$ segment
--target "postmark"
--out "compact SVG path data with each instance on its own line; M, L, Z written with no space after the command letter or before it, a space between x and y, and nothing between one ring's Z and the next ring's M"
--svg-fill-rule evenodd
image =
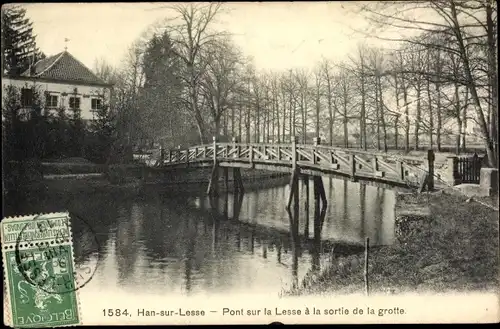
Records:
M79 309L78 290L91 280L98 263L93 264L75 265L75 252L72 233L71 218L68 212L55 213L9 218L3 219L1 225L2 251L7 302L4 309L5 324L15 327L49 327L75 325L81 324L81 315Z

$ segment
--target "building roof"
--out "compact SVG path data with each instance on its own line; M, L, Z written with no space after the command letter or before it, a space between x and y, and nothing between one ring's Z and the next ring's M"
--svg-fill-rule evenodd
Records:
M26 77L39 78L47 80L53 80L59 82L75 82L93 85L103 85L108 86L110 85L98 77L89 69L67 51L64 51L60 53L46 58L39 61L31 68L22 73L21 76Z

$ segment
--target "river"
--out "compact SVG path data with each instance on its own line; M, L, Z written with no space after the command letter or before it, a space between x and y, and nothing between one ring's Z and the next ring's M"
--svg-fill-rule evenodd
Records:
M91 280L80 292L85 296L85 290L114 293L119 292L131 298L138 292L150 295L185 295L235 294L248 292L276 294L301 280L312 267L321 268L328 263L332 244L362 246L368 236L372 245L385 245L393 243L395 194L392 190L341 180L323 178L328 204L325 212L320 234L315 236L314 216L315 212L311 180L310 187L309 210L305 209L304 182L299 182L301 188L298 237L290 233L291 220L285 208L289 191L288 184L283 183L238 195L227 194L211 200L202 193L179 195L150 192L140 196L127 196L119 194L46 193L34 201L16 204L25 214L68 210L73 216L74 243L77 256L95 241L98 246L93 252L77 257L76 262L98 264ZM88 223L92 230L85 230L83 223ZM311 218L307 224L305 218Z

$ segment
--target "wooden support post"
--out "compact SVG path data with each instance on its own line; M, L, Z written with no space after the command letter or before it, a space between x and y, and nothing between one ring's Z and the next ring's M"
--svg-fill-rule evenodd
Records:
M321 176L315 176L315 185L317 189L319 199L321 200L323 208L327 206L327 201L326 194L322 178Z
M313 155L312 153L313 159L313 164L317 164L320 160L319 158L315 156L315 153L316 149L313 149ZM320 144L320 137L315 137L314 139L313 137L313 142L314 146L319 146Z
M237 144L238 142L236 138L234 137L232 138L233 148L233 158L239 158L239 153L237 148Z
M229 171L227 167L225 167L223 168L224 174L225 191L226 195L229 190Z
M384 177L385 175L386 174L382 171L380 171L379 162L379 161L376 155L375 157L374 155L373 160L373 174L375 178L380 177Z
M249 145L249 162L253 169L253 146L251 145Z
M306 212L305 220L304 235L306 238L307 239L309 235L309 175L305 175L304 177L305 195L305 214Z
M287 208L290 208L294 195L297 199L297 204L298 202L298 183L299 169L297 165L297 149L296 151L297 138L293 135L291 139L292 151L291 149L292 155L292 172L290 184L290 188L289 197L288 201Z
M398 174L398 179L400 179L402 181L406 180L405 179L405 174L403 164L403 162L399 160L396 163L396 170Z
M447 157L447 179L448 181L452 186L457 185L458 177L458 157L454 156L449 156L451 157Z
M164 164L165 157L164 150L163 146L161 144L160 146L160 165L163 166Z
M355 156L356 155L352 154L350 156L350 171L351 181L356 181L356 176L355 178L356 170L356 163Z
M428 162L428 176L427 187L429 191L433 191L434 189L434 163L435 157L434 152L431 148L430 150L428 150L427 158Z
M321 216L320 195L320 186L319 182L321 182L321 177L315 175L314 180L314 206L313 229L313 251L311 256L312 260L312 271L318 271L320 266L320 262L319 258L321 245L321 230L322 220Z
M237 175L237 169L240 169L238 168L232 168L233 178L233 190L236 195L239 191L239 183Z
M224 190L224 219L228 220L229 218L229 196L227 188L225 192ZM226 167L225 169L227 169Z
M289 197L287 205L287 208L290 208L291 205L294 197L296 194L298 197L298 190L297 192L298 184L298 171L296 170L292 172L290 183L290 188Z
M214 151L213 156L213 165L211 177L209 183L207 190L207 194L212 195L217 195L218 193L219 170L218 166L217 157L217 147L216 138L214 135L213 140L213 147Z
M292 163L292 167L293 171L295 171L297 167L297 148L296 146L297 142L297 138L296 136L292 136L291 139L291 150L292 160L291 158Z
M365 289L365 293L368 297L369 293L369 280L368 273L369 249L369 239L370 238L366 237L365 242L365 247L364 258L365 262L364 267L364 277Z
M235 138L233 138L233 143L235 144L236 150L236 158L240 159L241 155L241 149L240 145L237 145L239 141Z

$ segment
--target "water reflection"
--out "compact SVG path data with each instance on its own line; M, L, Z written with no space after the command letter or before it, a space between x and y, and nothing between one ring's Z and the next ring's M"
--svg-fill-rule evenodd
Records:
M341 180L323 179L328 206L315 202L314 180L303 180L300 184L300 192L296 200L298 206L286 211L289 185L271 187L244 193L228 193L212 199L203 194L175 197L154 193L132 198L116 194L65 194L49 193L38 201L22 205L21 209L28 213L68 210L82 217L91 224L100 246L99 267L89 286L102 291L120 289L133 295L136 291L158 295L169 294L191 295L201 293L276 292L297 284L309 270L318 271L328 262L334 247L336 254L352 252L363 247L365 235L369 237L372 244L392 244L394 237L394 192L375 187ZM83 234L75 243L75 247L85 244L89 237Z

